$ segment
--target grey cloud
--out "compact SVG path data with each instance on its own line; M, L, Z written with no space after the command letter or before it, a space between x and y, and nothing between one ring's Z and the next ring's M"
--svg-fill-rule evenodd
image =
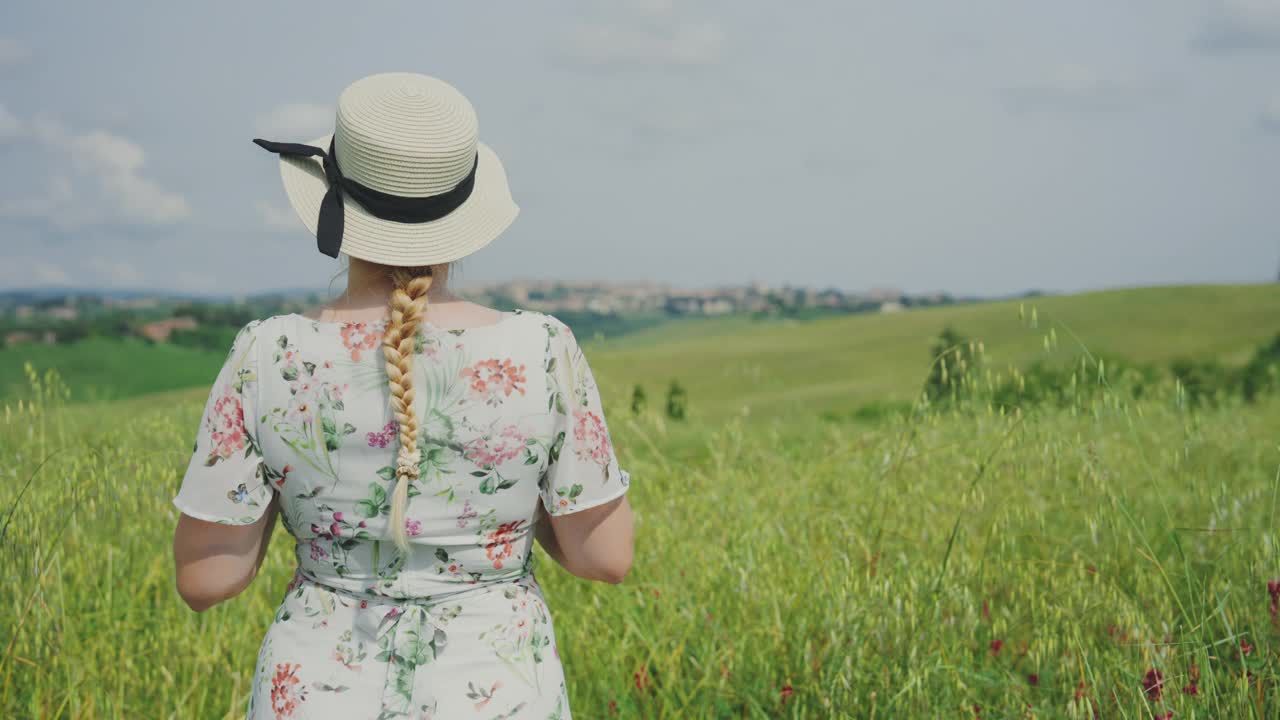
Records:
M0 37L0 66L11 65L20 63L26 60L30 57L30 50L24 45L12 38L8 37Z
M1193 46L1201 52L1216 54L1247 52L1280 52L1280 0L1225 0L1207 17L1193 40Z
M642 68L693 67L718 64L723 59L726 45L726 35L720 23L710 19L691 18L676 10L673 3L660 0L651 0L647 2L610 3L595 11L592 19L571 21L562 36L559 51L563 58L579 66L590 69L623 67Z
M1012 110L1021 111L1044 109L1075 110L1114 110L1130 107L1148 99L1159 89L1154 83L1129 80L1106 75L1094 68L1082 65L1065 65L1040 78L1006 87L1001 92L1006 105Z
M1264 132L1272 134L1280 135L1280 95L1270 101L1260 112L1258 116L1258 122L1260 127Z

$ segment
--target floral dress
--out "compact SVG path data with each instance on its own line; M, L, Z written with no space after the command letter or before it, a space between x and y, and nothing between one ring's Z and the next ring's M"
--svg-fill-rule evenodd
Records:
M533 571L533 522L538 501L551 516L572 513L609 502L629 490L629 474L619 467L590 368L569 327L550 314L518 309L494 324L464 329L419 326L413 362L416 413L419 420L420 477L409 486L406 525L412 551L403 554L391 538L389 522L398 441L380 343L384 323L320 322L293 313L252 321L240 330L206 404L188 468L173 502L183 513L199 519L226 524L253 524L278 495L281 525L294 537L297 568L260 646L247 718L433 719L571 718L551 616Z

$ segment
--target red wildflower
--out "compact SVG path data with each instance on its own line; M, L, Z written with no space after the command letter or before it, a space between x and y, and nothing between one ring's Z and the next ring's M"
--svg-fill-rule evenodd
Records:
M1254 649L1252 645L1247 642L1247 639L1242 638L1240 642L1240 648L1242 655L1247 656L1251 654Z
M1193 682L1183 687L1182 692L1188 695L1194 696L1199 695L1198 686Z
M636 689L641 692L645 692L650 686L651 682L647 672L647 666L641 666L639 670L634 673L634 681Z
M1039 679L1038 674L1034 673L1030 673L1027 678L1029 684L1033 687L1038 687L1039 683Z
M1004 644L1003 640L999 639L995 639L990 642L990 650L993 655L997 655L1000 651Z
M617 714L618 710L618 705L616 700L609 700L608 707L610 714Z
M1154 716L1154 720L1170 720L1173 718L1174 712L1173 710L1168 710L1163 713L1159 715Z
M780 692L782 705L783 704L784 706L788 699L793 695L794 691L792 686L788 683L782 687Z
M1143 680L1143 684L1144 690L1150 700L1155 702L1160 700L1163 690L1164 679L1162 673L1157 669L1153 668L1148 670Z

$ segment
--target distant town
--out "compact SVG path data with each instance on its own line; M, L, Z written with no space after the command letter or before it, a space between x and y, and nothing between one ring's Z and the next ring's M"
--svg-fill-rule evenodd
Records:
M560 281L514 281L456 289L457 293L470 300L502 309L524 308L557 314L580 334L617 334L672 318L700 316L746 315L758 318L781 317L805 318L831 314L904 312L910 308L982 301L987 298L953 296L945 291L913 295L891 288L874 288L864 292L787 286L772 287L762 283L691 290L653 283L566 282ZM152 343L173 343L214 349L227 347L235 330L253 318L304 310L325 302L328 296L317 291L284 291L236 297L203 297L134 291L45 289L0 291L0 334L5 348L34 343L70 343L89 337L133 338Z

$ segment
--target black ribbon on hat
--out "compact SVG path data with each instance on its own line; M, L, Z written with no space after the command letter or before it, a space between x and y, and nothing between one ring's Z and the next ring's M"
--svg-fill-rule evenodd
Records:
M333 138L327 151L311 145L253 139L254 143L272 153L306 157L321 156L328 187L319 209L317 231L317 248L324 254L337 259L342 242L344 227L344 194L356 201L370 214L381 219L404 223L424 223L442 218L463 204L472 193L478 162L478 152L469 174L453 189L437 195L421 197L400 196L379 191L343 176L337 162Z

